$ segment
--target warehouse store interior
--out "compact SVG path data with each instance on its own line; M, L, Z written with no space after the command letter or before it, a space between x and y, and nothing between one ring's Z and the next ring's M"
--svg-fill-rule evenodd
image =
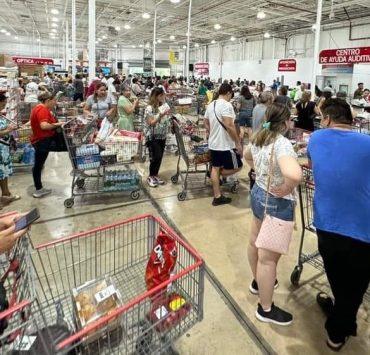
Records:
M338 177L329 184L354 210L352 217L335 202L344 223L357 221L369 207L370 186L366 179L354 178L356 198L342 188L350 185L353 165L366 174L370 131L370 5L369 0L244 1L228 0L52 0L0 0L3 10L0 16L0 165L0 354L173 354L184 355L233 354L368 354L370 350L370 258L362 262L364 268L349 277L346 291L337 289L320 241L324 232L345 235L335 229L323 229L318 214L322 189L319 182L320 163L327 159L323 176ZM330 145L338 147L334 139L317 152L314 145L327 131L354 134L353 150L360 154L357 162L339 167L327 158ZM292 206L288 218L276 216L289 224L290 231L272 230L273 241L262 247L258 243L263 237L259 225L267 223L276 201ZM351 315L337 315L347 307L359 279L364 285ZM350 110L350 122L333 125L338 118L330 106ZM333 255L336 270L354 270L351 260ZM365 238L349 237L362 245L364 255L370 244L370 231L364 220ZM274 245L281 234L288 236L286 250ZM333 155L353 162L345 146ZM257 145L257 137L276 137L267 145ZM258 267L273 273L269 286ZM351 323L338 338L336 331L346 322ZM340 292L345 293L349 302L339 303ZM287 118L275 133L275 125L283 116ZM282 169L285 159L290 161L289 169ZM351 200L365 204L353 207ZM252 266L256 250L256 270ZM271 151L261 158L268 146Z

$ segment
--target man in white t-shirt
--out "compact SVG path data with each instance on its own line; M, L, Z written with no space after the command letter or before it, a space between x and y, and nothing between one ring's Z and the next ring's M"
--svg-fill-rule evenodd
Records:
M231 85L227 84L222 84L219 89L219 98L209 104L205 114L205 123L206 127L209 132L209 139L208 143L211 155L212 168L211 177L213 187L214 197L212 204L214 206L230 203L232 199L221 194L220 189L220 176L230 176L241 170L243 164L241 159L242 151L242 147L234 125L235 113L230 101L233 95L233 91Z

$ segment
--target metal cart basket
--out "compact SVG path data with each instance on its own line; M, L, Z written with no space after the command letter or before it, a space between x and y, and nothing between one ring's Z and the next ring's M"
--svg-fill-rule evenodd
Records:
M306 237L306 233L316 236L316 230L313 224L314 217L313 212L313 201L315 189L312 170L309 166L302 166L303 174L303 181L299 187L299 192L300 210L302 225L302 230L298 256L298 263L292 272L290 280L293 285L298 286L303 269L303 265L306 263L311 265L320 271L324 271L324 266L319 251L317 250L309 252L304 250L304 242ZM366 301L370 302L370 287L364 297Z
M33 258L34 266L37 271L36 291L38 295L36 304L32 305L31 319L37 326L36 336L45 339L45 332L41 331L46 322L48 329L58 324L71 329L69 333L64 330L63 336L59 336L54 346L55 350L51 354L162 354L182 335L203 318L204 276L204 263L198 253L178 236L162 221L151 215L145 215L122 222L98 228L69 237L37 246ZM111 278L119 292L122 300L122 305L100 318L81 328L76 321L77 314L71 291L85 283L102 277ZM177 247L177 260L175 274L168 280L147 292L144 277L146 266L157 234L162 229L175 240ZM173 313L163 314L159 320L155 321L150 316L163 299L174 293L179 294L186 302L187 313L174 322ZM21 329L20 334L26 336L26 329Z
M129 169L128 165L133 163L134 159L139 153L142 142L139 140L125 140L121 137L117 137L117 141L105 141L103 145L94 144L97 128L96 119L88 119L81 116L68 121L63 127L63 132L67 148L72 165L73 177L71 191L71 197L64 201L65 207L70 208L74 205L74 196L91 195L105 193L110 193L128 191L133 200L139 199L140 195L141 177L136 170Z
M208 148L206 128L201 128L195 125L187 124L182 124L178 120L172 119L172 123L173 131L175 135L177 143L179 155L177 163L176 174L171 177L172 183L177 184L179 177L183 178L183 189L177 196L179 201L184 201L186 198L189 185L194 188L194 187L203 188L207 183L207 178L210 177L210 154ZM238 193L239 183L240 182L236 181L231 184L231 193ZM185 162L186 170L181 170L180 165L181 159ZM194 179L190 180L190 176L194 177Z

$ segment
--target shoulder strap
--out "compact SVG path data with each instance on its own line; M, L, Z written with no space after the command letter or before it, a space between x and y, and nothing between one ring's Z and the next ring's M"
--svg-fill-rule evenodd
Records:
M271 151L271 155L269 161L269 167L268 174L267 187L265 204L264 215L266 215L268 199L271 182L271 176L273 172L273 164L274 158L275 142L277 141L274 141Z
M222 127L227 131L227 129L220 119L218 117L216 113L216 99L214 102L214 113L216 118Z

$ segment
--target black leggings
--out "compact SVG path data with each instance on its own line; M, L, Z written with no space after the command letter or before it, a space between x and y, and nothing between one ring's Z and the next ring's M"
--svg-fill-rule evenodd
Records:
M159 171L161 164L166 143L166 140L156 139L147 142L147 148L148 146L150 160L149 173L150 176L158 176Z
M326 273L334 298L334 308L327 320L325 326L330 339L336 343L344 342L346 337L351 335L356 336L357 326L356 318L358 310L363 300L363 296L368 288L370 280L370 243L361 242L361 241L333 233L317 230L319 251L323 259Z
M37 142L33 145L35 152L35 160L34 165L32 171L35 189L37 190L41 189L43 186L41 180L42 170L49 154L51 151L58 152L67 150L63 136L61 134L57 134L53 137L44 139Z

